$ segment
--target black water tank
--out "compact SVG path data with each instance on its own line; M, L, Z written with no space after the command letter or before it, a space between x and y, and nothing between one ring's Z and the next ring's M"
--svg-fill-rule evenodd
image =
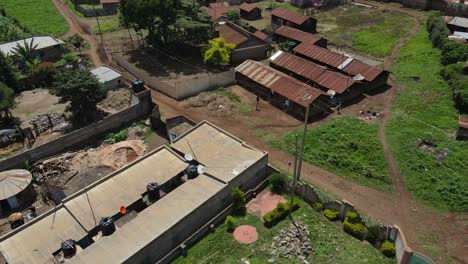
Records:
M160 188L158 184L156 183L149 183L146 188L147 190L148 198L152 201L156 200L160 198L160 191L159 193Z
M132 81L132 88L135 93L137 93L141 92L145 90L144 83L142 80L138 79Z
M113 217L103 217L102 219L101 217L100 224L103 237L104 236L108 236L112 234L116 229L114 222L112 218Z
M193 179L197 177L198 175L198 169L197 165L192 164L190 165L185 169L185 173L187 174L188 178L189 179Z
M63 256L67 258L72 256L75 255L76 251L76 243L75 241L70 239L71 240L67 240L61 243L61 249L63 253Z

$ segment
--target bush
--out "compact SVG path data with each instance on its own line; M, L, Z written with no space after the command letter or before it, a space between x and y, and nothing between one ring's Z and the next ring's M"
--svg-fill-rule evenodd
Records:
M396 249L394 243L390 241L386 240L382 245L381 250L384 255L388 257L395 257L396 251Z
M276 193L281 193L284 187L286 182L286 176L280 173L273 173L273 174L269 176L269 181L272 185L272 191Z
M368 227L368 231L367 233L366 240L370 243L374 245L376 244L379 238L380 229L378 225L372 225Z
M233 200L233 207L234 213L238 215L242 215L245 214L245 209L246 201L244 192L237 187L236 187L231 190L231 196Z
M322 203L318 202L312 204L312 208L316 211L321 212L323 208L323 207Z
M108 143L112 144L126 140L128 136L128 129L126 128L116 133L111 133L107 136L106 141Z
M289 213L291 200L290 200L285 203L278 203L276 208L271 211L263 216L264 223L266 227L271 227L286 217ZM292 200L292 211L293 211L299 208L299 204L297 199Z
M236 226L236 223L234 217L230 215L229 214L226 218L225 222L224 222L226 226L227 231L229 232L233 232Z
M324 212L325 217L331 221L334 221L338 219L339 213L338 211L330 209L325 209Z
M345 219L343 223L343 227L344 231L361 240L364 239L365 233L365 226L357 221L358 215L356 212L348 212Z
M40 64L32 70L31 74L31 78L34 86L49 86L53 84L55 73L56 75L56 70L53 64Z

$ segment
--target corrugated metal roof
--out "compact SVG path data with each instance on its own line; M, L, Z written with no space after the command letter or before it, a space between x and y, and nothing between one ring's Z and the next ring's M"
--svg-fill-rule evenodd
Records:
M21 169L16 169L0 172L0 200L5 200L13 196L14 196L22 191L31 184L32 179L32 175L29 171Z
M210 8L202 8L214 19L212 20L217 20L220 18L224 16L224 14L232 10L239 10L239 7L237 6L220 6L222 7Z
M268 37L266 34L260 31L256 31L254 34L254 36L255 36L260 39L262 40L266 40Z
M118 3L121 1L119 0L100 0L100 3L103 4L113 4Z
M294 55L287 53L279 51L278 53L272 56L271 63L275 64L299 75L327 89L332 90L338 93L342 93L356 82L351 78L342 74L328 70L324 67L312 62Z
M283 19L291 22L298 25L301 25L309 19L313 19L310 17L297 12L279 7L279 8L274 9L271 14L272 15Z
M313 34L306 32L287 26L282 26L275 30L275 34L294 40L303 43L301 42L307 43L314 44L320 40L323 39L317 34Z
M466 117L460 116L459 119L459 127L463 128L468 129L468 118Z
M17 45L24 46L25 41L29 46L32 41L33 45L37 45L36 50L39 50L55 46L60 44L64 44L63 40L52 38L54 37L48 36L34 36L36 37L27 38L23 40L19 40L0 44L0 51L4 53L6 55L12 55L14 49Z
M305 43L301 43L292 50L297 53L312 59L320 62L330 67L338 69L339 65L344 65L343 71L351 75L355 76L360 74L364 77L366 81L373 81L377 76L383 72L383 70L366 64L360 61L342 54L337 53L325 48ZM345 62L349 62L345 65L343 63Z
M231 6L229 2L219 2L215 3L210 3L209 6L211 8L222 8L229 7Z
M236 68L236 71L250 79L300 105L307 107L307 103L306 99L310 98L311 103L321 95L327 95L322 91L312 87L297 80L285 74L259 62L251 60L247 60Z
M120 73L113 69L109 67L105 66L101 66L92 70L91 69L91 73L96 76L96 77L101 83L105 83L119 78L123 76Z
M239 9L247 12L250 12L256 8L259 8L255 6L255 5L244 2L245 3L242 3L239 7Z
M220 32L219 33L219 36L223 38L228 43L235 44L236 46L248 40L249 36L248 35L243 33L239 30L227 23L226 23L216 27L216 31Z
M460 17L455 17L447 24L457 26L459 27L468 28L468 18Z
M466 41L468 38L468 32L466 32L454 31L454 32L453 36L454 35L464 38Z

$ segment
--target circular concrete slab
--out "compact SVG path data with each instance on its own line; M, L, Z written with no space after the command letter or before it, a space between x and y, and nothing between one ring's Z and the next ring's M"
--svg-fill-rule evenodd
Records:
M253 243L258 240L258 235L255 227L248 225L243 225L236 228L233 233L234 238L240 243L243 244L249 244Z

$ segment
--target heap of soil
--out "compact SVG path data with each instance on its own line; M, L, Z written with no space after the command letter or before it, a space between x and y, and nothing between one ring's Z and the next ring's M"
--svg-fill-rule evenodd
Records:
M122 88L114 90L109 90L106 98L98 104L98 108L108 113L115 113L124 110L124 109L129 107L131 103L131 93L128 89Z

